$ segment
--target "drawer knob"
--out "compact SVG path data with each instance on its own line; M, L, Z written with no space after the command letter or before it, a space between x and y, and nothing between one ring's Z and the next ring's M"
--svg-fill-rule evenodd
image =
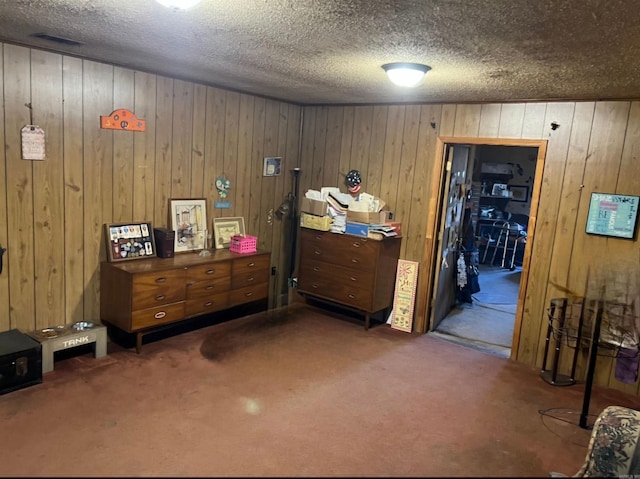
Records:
M353 245L354 247L358 248L362 245L360 243L356 242L354 242Z
M322 252L316 249L315 251L314 249L314 254L318 255L322 254L320 253Z
M318 289L318 285L316 284L312 284L312 288L317 289Z
M213 274L215 271L215 269L208 269L206 272L206 274Z
M323 238L320 236L316 235L315 238L316 240L320 240Z
M359 259L357 258L352 258L351 262L352 261L354 263L359 263Z
M245 296L248 297L253 295L253 292L249 292L245 293Z
M211 301L207 301L209 302L206 302L204 306L207 307L212 306L213 304L213 302Z
M251 282L254 281L255 278L253 277L249 277L248 279L247 277L247 282Z
M163 301L161 300L165 299L165 295L158 295L154 298L158 301Z
M320 271L320 268L316 266L312 269L317 272Z
M252 262L248 264L249 267L253 267L255 266L255 262Z
M351 279L349 280L354 281L358 281L358 278L354 276L353 276L349 278Z
M352 293L347 296L351 299L355 299L356 296Z
M157 284L158 283L162 283L166 282L166 278L164 277L160 277L156 279Z
M209 285L205 287L205 290L211 290L215 287L213 285Z
M154 315L155 319L161 319L165 317L167 312L161 311L159 312L158 312Z

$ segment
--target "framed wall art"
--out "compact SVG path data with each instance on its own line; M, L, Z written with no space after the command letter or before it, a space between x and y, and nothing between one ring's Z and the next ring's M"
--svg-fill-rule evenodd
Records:
M282 157L264 157L264 163L263 176L278 176L281 174L282 162Z
M245 234L244 217L227 217L225 218L214 218L213 223L215 248L218 249L229 248L231 243L231 237L236 234Z
M106 246L107 250L107 261L112 262L149 258L157 256L153 230L151 222L146 221L144 222L134 222L110 224L104 224Z
M640 196L633 196L592 192L591 196L587 221L586 226L586 233L628 239L634 239L635 237L638 219L638 211Z
M520 186L521 185L508 185L507 187L510 194L511 201L520 202L527 202L529 197L529 190L528 186L524 185Z
M170 199L170 208L169 221L171 228L175 231L174 252L177 253L204 250L206 243L207 227L206 198L198 198L196 199Z

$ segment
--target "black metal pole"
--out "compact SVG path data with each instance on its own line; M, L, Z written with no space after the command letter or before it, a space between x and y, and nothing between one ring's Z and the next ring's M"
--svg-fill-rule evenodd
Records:
M289 272L288 281L290 285L292 281L294 270L295 272L297 233L298 220L297 215L297 207L299 191L299 176L301 169L297 167L291 170L293 176L294 186L294 192L290 209L290 251Z
M602 302L599 300L595 300L595 316L588 368L584 394L583 405L579 423L580 427L586 429L588 428L587 419L589 411L589 407L597 356L603 310Z

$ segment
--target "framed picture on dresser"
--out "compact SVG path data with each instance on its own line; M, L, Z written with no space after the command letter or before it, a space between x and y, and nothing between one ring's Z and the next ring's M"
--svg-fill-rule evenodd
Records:
M112 262L123 261L148 258L157 256L153 230L151 222L144 221L142 222L133 222L109 224L104 224L104 229L107 257L107 261Z
M203 250L206 244L207 228L206 198L198 198L194 199L170 199L169 223L175 232L174 252L178 253Z

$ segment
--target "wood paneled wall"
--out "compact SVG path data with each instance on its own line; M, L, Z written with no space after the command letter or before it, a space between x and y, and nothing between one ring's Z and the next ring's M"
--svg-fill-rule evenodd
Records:
M99 266L106 257L103 223L151 220L155 227L167 226L169 198L206 198L209 229L214 217L243 216L247 233L259 237L259 248L272 250L272 264L279 271L272 281L273 300L286 286L286 253L282 236L284 224L272 214L293 186L289 170L298 164L301 110L299 106L29 48L1 43L0 88L3 109L0 118L0 138L5 146L0 152L0 246L7 249L0 281L0 332L15 328L26 331L84 320L99 320ZM46 161L21 160L20 129L26 124L38 124L46 133ZM146 121L146 132L100 130L100 118L118 108L127 108ZM230 209L213 209L213 202L219 199L214 181L222 173L231 181ZM282 156L285 170L279 177L262 177L264 156Z
M588 294L589 298L604 291L609 298L621 298L638 306L640 251L638 242L584 234L591 191L640 195L640 101L589 102L368 106L304 107L301 192L326 186L344 187L344 175L351 169L361 170L363 191L379 196L390 205L403 225L402 259L424 262L425 239L432 201L438 199L431 180L437 162L436 145L438 137L547 140L547 151L542 176L534 233L519 341L513 359L541 368L547 327L547 309L552 298ZM600 356L596 366L595 383L638 394L638 384L625 385L615 379L615 358ZM586 351L580 351L577 378L584 379L587 361ZM560 371L566 374L571 370L568 355L574 351L565 346ZM419 271L427 271L429 265L422 263ZM560 125L555 131L551 129L552 121ZM428 281L428 277L420 276L419 282Z
M351 169L361 170L364 190L385 200L403 223L402 259L424 261L426 235L436 196L436 153L438 137L527 139L548 140L538 205L520 335L515 360L541 367L547 323L546 310L551 299L605 287L615 295L613 283L628 295L623 300L638 303L640 250L637 242L584 234L590 191L640 194L640 101L587 102L299 107L290 104L20 46L1 44L0 83L2 94L0 169L0 246L7 248L0 283L0 331L16 328L27 330L99 318L99 265L105 258L103 223L149 220L156 226L167 226L169 198L207 197L208 217L244 216L247 233L259 236L259 247L272 250L272 265L278 268L272 291L286 291L286 254L282 223L271 215L292 188L291 167L301 166L300 193L325 186L343 186L344 175ZM47 161L24 161L20 154L20 129L31 122L45 128ZM99 118L118 108L128 108L148 123L145 133L99 129ZM599 357L595 383L638 393L638 384L625 385L614 379L615 359ZM223 174L231 180L231 209L215 210L215 178ZM262 177L264 156L283 156L284 173L277 177ZM585 376L586 353L580 352L578 378ZM300 159L298 155L301 120L303 125ZM566 359L560 372L568 372Z

